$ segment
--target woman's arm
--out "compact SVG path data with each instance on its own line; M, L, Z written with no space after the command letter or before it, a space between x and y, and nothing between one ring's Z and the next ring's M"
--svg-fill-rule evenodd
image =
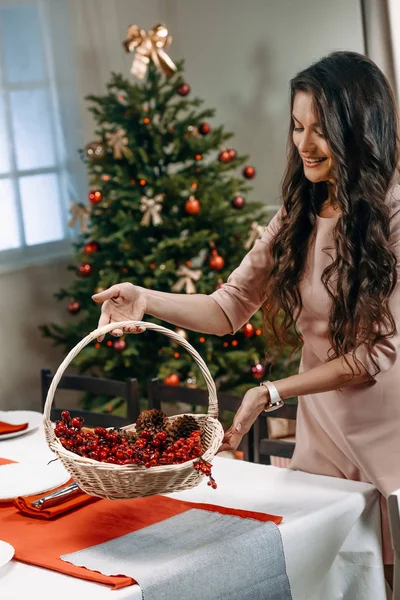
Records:
M150 290L145 290L146 302L147 306L146 313L166 321L179 327L208 334L223 336L231 332L231 326L225 314L218 304L209 296L200 294L186 295L161 292Z
M345 356L349 363L342 357L313 368L305 372L274 381L275 386L281 398L285 399L299 395L304 396L338 389L353 385L362 384L373 380L363 365L349 354ZM243 437L250 429L269 401L269 393L265 385L250 389L245 395L243 401L234 418L232 425L225 434L221 450L235 450L239 445Z
M282 399L286 399L291 397L319 393L338 389L353 385L362 384L372 380L370 375L362 363L356 360L351 354L346 354L347 363L344 357L337 358L309 370L274 382L278 392Z

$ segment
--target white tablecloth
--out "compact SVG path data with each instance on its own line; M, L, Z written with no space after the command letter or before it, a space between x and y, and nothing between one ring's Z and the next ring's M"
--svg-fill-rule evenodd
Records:
M277 468L217 457L214 461L213 474L218 484L218 490L211 490L204 481L195 489L171 495L177 498L189 501L204 502L282 515L284 519L280 527L286 559L287 572L291 585L293 600L386 600L381 552L379 494L371 485ZM104 586L13 561L0 568L0 600L72 600L107 599L112 600L142 600L138 585L116 591ZM14 439L0 441L0 456L18 461L41 460L54 457L45 443L43 431L39 430Z

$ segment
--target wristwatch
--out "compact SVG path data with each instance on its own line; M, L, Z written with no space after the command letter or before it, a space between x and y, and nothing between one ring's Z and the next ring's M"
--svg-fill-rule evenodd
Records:
M284 402L280 396L275 385L270 381L264 381L260 383L260 386L263 386L267 388L269 393L269 400L264 407L264 411L269 412L276 410L280 408L284 405Z

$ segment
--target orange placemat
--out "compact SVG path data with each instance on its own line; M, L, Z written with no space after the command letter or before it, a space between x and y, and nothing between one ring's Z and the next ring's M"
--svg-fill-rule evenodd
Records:
M123 575L117 576L107 576L61 561L60 556L90 547L143 528L194 508L198 508L263 521L272 521L278 524L282 521L282 517L200 503L192 503L161 496L116 501L100 500L52 520L40 520L23 516L15 506L4 505L0 510L0 528L2 539L12 544L15 549L15 559L22 562L46 568L76 577L108 585L117 589L137 583L131 578ZM40 538L40 550L37 544Z

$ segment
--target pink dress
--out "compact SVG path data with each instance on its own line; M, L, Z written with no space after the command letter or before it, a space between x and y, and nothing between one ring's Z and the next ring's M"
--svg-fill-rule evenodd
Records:
M299 397L295 452L289 468L319 474L372 483L383 495L381 505L382 511L383 555L385 564L393 564L393 559L388 524L385 498L393 491L400 488L400 197L400 185L395 185L388 194L391 211L391 233L390 244L398 259L398 283L389 303L398 331L394 337L376 345L373 351L381 370L370 382L327 392ZM328 337L328 319L330 300L321 279L322 272L332 259L324 250L328 247L334 248L333 229L339 217L325 218L317 217L316 230L310 245L305 272L300 288L303 306L298 322L298 328L304 339L300 372L307 371L326 362L330 345ZM258 240L237 269L233 272L224 286L211 295L223 310L231 324L234 333L259 309L265 299L261 297L260 282L270 259L269 242L279 227L280 210L269 224L261 240ZM362 346L354 352L370 374L374 376L375 370Z

